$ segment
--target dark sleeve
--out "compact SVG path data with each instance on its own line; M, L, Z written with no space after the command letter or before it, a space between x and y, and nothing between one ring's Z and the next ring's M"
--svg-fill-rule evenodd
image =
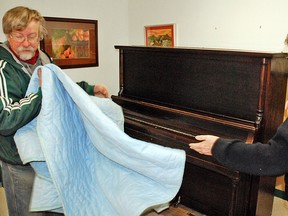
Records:
M219 138L214 145L212 151L213 157L215 157L218 162L232 169L251 174L256 175L265 175L270 176L281 175L288 172L288 120L287 120L281 124L273 138L269 140L267 144L260 143L248 144L241 141L235 140L228 140Z
M86 82L84 81L80 81L82 82L77 82L77 83L86 93L90 95L94 95L94 85L90 85Z
M9 136L15 134L18 129L22 127L28 123L32 120L39 114L41 107L42 95L40 87L38 93L33 93L22 99L18 102L14 102L11 98L0 97L0 134L3 136Z

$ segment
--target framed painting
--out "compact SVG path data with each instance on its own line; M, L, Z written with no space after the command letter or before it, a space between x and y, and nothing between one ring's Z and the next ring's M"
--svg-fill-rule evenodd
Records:
M46 26L48 33L45 37L40 44L40 48L46 52L52 57L54 62L61 68L68 68L87 67L98 66L98 24L97 20L76 19L66 18L44 17L46 21Z
M147 26L143 27L145 28L145 42L146 46L168 47L174 47L175 45L175 24L164 24L166 25L161 25Z

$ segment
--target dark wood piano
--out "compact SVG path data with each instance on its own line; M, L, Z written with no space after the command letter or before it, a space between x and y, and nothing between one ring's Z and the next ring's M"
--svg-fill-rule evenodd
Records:
M288 61L283 54L264 53L245 51L181 48L165 48L126 46L114 46L119 50L120 62L120 90L117 96L112 96L113 101L122 106L125 117L125 132L135 138L174 148L184 149L187 154L187 159L182 186L175 200L188 207L207 215L217 216L232 215L271 215L275 182L275 177L260 177L246 174L224 167L211 157L201 155L189 149L188 143L195 141L194 136L200 134L211 134L227 138L240 139L251 144L257 141L265 142L273 135L283 119L286 90L286 75Z

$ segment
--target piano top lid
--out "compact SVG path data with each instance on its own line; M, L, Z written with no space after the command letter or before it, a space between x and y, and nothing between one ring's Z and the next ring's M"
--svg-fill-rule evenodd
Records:
M222 118L235 119L253 124L261 118L268 86L270 74L271 60L275 54L266 52L261 52L233 50L186 48L169 48L137 46L115 46L115 48L120 50L120 96L142 101L170 107L188 111L203 113Z
M190 51L199 52L212 53L225 54L229 53L229 55L248 55L246 54L257 56L261 56L272 57L276 55L288 55L288 53L259 50L250 50L238 49L218 48L197 47L183 47L179 46L169 47L162 47L144 46L134 45L130 46L120 45L115 45L115 48L121 50L125 49L126 50L136 50L147 49L151 49L154 51L159 51L168 50L169 52L173 52L173 50L176 52L180 51L185 52L192 52Z

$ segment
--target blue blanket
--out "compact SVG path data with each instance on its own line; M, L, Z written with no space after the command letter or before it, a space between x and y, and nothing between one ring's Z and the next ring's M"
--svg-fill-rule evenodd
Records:
M123 132L123 114L121 108L109 99L98 98L89 96L58 67L52 63L41 67L42 71L42 90L43 98L41 111L37 118L19 130L15 137L16 144L23 163L30 163L36 172L36 176L34 184L30 207L32 211L50 210L57 212L63 212L68 216L135 216L139 215L148 208L170 201L177 194L182 182L185 160L185 151L169 148L131 138ZM36 71L32 77L27 93L36 92L39 86L39 80Z

